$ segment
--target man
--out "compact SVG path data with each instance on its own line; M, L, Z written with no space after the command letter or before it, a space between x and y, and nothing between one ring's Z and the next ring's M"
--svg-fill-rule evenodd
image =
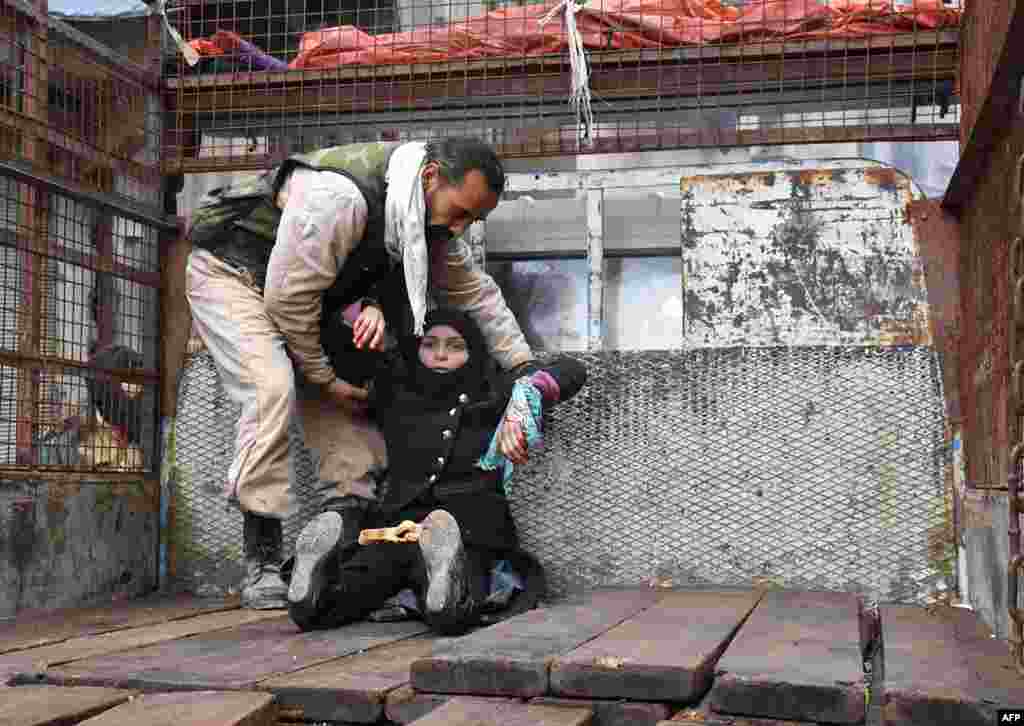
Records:
M472 222L484 219L497 205L504 185L503 167L491 147L475 139L447 139L427 144L352 144L294 157L258 178L210 193L194 214L189 233L195 248L189 257L186 290L196 329L214 359L227 394L242 406L234 454L225 491L243 510L246 576L242 586L242 606L263 609L287 607L287 587L281 577L281 522L296 506L289 485L288 426L298 401L307 445L318 454L323 506L348 518L374 496L374 472L387 466L383 438L364 413L367 391L346 379L346 371L331 368L320 341L320 322L365 297L374 286L398 275L407 292L410 332L421 334L430 292L438 303L468 313L481 328L489 350L504 368L512 369L532 360L532 353L499 288L487 274L474 266L468 245L459 238ZM357 331L356 346L380 347L380 331ZM302 377L298 388L292 361Z

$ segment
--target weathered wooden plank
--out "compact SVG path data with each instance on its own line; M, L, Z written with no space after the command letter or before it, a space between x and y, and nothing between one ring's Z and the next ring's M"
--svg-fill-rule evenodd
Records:
M54 726L75 723L124 703L134 696L137 692L104 688L66 688L42 685L31 685L0 690L0 726Z
M180 640L169 641L148 647L82 660L63 668L48 671L46 677L49 682L59 683L133 687L149 690L213 690L251 688L262 681L423 633L428 627L420 622L383 623L361 622L330 630L301 633L288 616L276 618Z
M530 704L589 708L593 714L591 726L654 726L671 715L671 710L668 705L661 703L591 699L575 699L548 697L540 697L530 700Z
M410 685L406 684L388 693L385 706L385 715L387 720L403 726L411 723L433 711L448 701L452 696L441 694L426 693L415 691Z
M413 722L414 726L591 726L592 718L590 709L517 703L498 699L489 702L478 699L454 697L432 712Z
M668 705L660 703L587 699L569 699L544 696L531 699L531 704L590 708L593 714L591 726L652 726L669 717L671 710ZM496 697L454 696L416 692L411 686L405 685L390 692L387 697L386 716L389 721L403 725L412 723L438 708L452 698L475 698L486 703L500 700L515 703L520 701Z
M887 726L978 726L996 723L996 709L1001 708L1024 708L1024 681L1015 671L1005 642L991 639L990 633L973 612L955 608L945 608L931 612L913 606L885 606L881 610L885 652L884 709Z
M819 726L814 722L783 720L752 717L732 716L712 713L708 714L696 714L696 719L682 715L688 713L684 710L669 720L659 722L656 726Z
M550 671L551 691L558 695L586 698L623 698L637 700L688 702L699 699L710 688L716 663L733 635L761 598L761 592L713 591L667 592L656 604L553 662Z
M775 590L765 595L719 661L717 677L711 691L711 706L717 712L781 719L817 721L839 724L859 723L865 718L865 702L861 668L859 626L859 604L854 596L848 594Z
M673 715L671 719L660 722L656 726L818 726L815 722L797 721L755 717L738 716L716 713L710 707L710 698L706 698L699 704L681 709Z
M284 676L272 678L259 683L258 688L275 694L280 705L295 717L299 712L304 720L372 723L381 719L390 692L406 684L409 679L409 667L413 661L430 653L435 641L434 636L412 638L332 661Z
M278 709L273 695L265 693L237 692L191 692L181 693L147 694L83 722L80 726L126 726L130 724L144 724L148 726L276 726Z
M565 654L654 604L660 595L655 590L600 590L577 602L531 611L462 637L439 641L432 655L413 662L410 683L416 690L440 693L513 696L529 698L547 694L549 683L549 665L552 659Z
M42 672L49 668L75 661L191 636L201 633L231 628L273 617L281 617L278 612L266 611L235 610L227 612L211 613L172 622L134 628L96 635L79 637L39 648L11 653L0 657L0 683L6 682L15 675L19 681L44 678Z
M13 621L0 622L0 654L57 643L72 638L179 620L197 615L238 608L238 600L208 599L182 596L141 599L115 603L98 607L79 609L66 609L17 617Z

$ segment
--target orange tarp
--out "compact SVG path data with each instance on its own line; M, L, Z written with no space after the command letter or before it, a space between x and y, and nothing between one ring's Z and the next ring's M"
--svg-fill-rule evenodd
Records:
M741 8L727 7L717 0L590 0L576 16L579 33L587 50L636 49L779 40L847 38L957 27L961 11L945 7L942 0L917 0L912 3L895 3L891 0L760 0ZM348 65L402 64L559 54L569 46L560 16L541 27L538 21L559 3L555 0L542 3L503 8L460 21L403 32L371 35L351 25L306 32L300 42L299 55L289 64L291 68L321 68ZM228 52L236 45L237 35L219 30L208 42Z

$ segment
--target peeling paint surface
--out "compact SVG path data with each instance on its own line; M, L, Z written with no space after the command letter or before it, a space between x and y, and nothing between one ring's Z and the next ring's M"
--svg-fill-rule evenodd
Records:
M893 169L853 160L826 168L687 177L681 181L684 314L684 337L688 347L713 347L795 345L931 345L924 268L904 208L913 198L912 180Z
M155 558L157 530L155 485L148 482L120 483L76 483L0 480L0 619L12 616L23 611L79 606L135 596L150 591L156 584Z

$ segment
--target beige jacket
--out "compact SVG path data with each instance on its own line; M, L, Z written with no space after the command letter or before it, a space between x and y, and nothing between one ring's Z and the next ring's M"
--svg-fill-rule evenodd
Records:
M283 211L276 242L269 263L264 295L267 313L282 332L289 348L306 379L316 384L328 384L337 376L344 379L346 372L331 369L319 339L322 295L334 282L347 259L363 237L368 214L365 199L351 180L338 173L300 169L292 173L281 189L277 202ZM451 241L446 250L430 261L430 293L440 306L454 308L469 314L479 326L491 352L502 368L509 369L534 358L519 325L494 280L474 263L469 245L461 239Z

